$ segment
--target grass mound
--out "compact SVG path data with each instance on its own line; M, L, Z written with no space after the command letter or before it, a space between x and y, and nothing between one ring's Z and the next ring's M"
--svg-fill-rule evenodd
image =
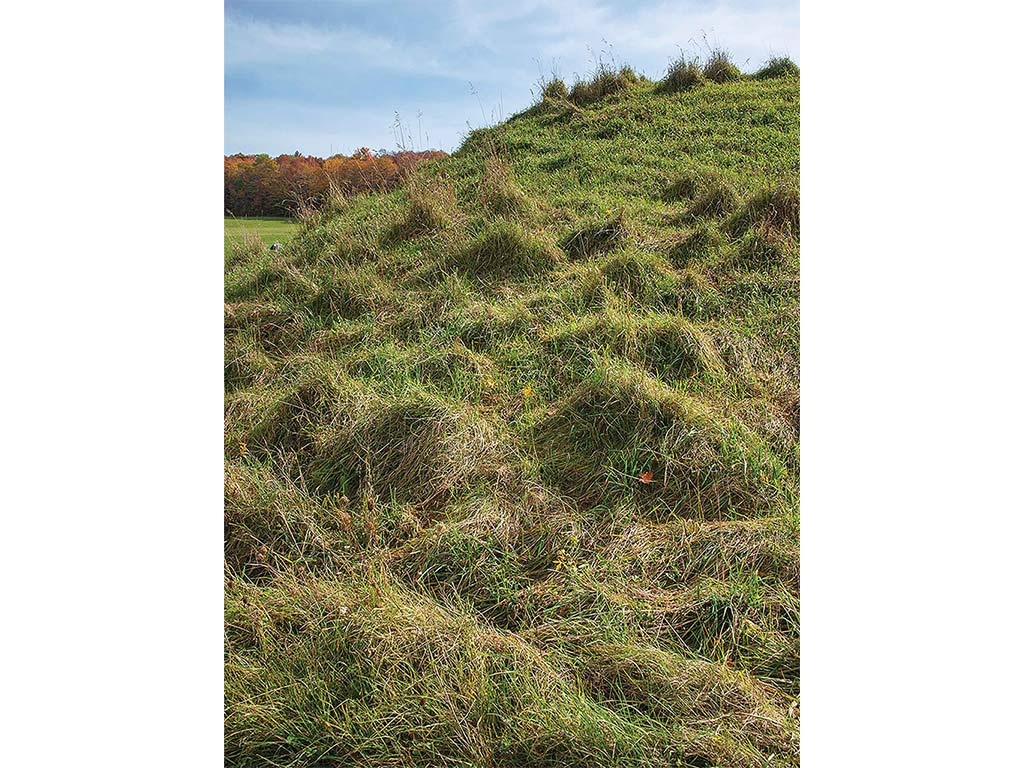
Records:
M497 215L511 217L528 217L532 210L532 203L514 179L513 171L507 162L497 157L489 157L486 162L485 173L479 192L479 201L484 208Z
M690 220L695 220L701 217L724 217L736 210L740 204L740 196L728 181L718 176L711 176L704 179L695 198L685 213L685 217Z
M602 63L598 67L591 79L587 81L580 81L574 84L568 95L569 101L578 106L585 106L601 100L608 96L621 93L638 84L641 80L630 67L623 67L616 69Z
M318 437L319 449L308 470L310 482L322 493L357 489L389 500L427 507L445 502L456 489L485 480L502 466L500 446L484 420L427 395L414 395L394 402L369 402L340 425L336 420Z
M615 249L625 244L629 237L629 230L624 216L621 212L616 216L608 220L592 223L569 234L562 241L562 249L573 258L581 258Z
M756 225L799 238L799 213L800 207L799 190L793 183L784 182L775 186L761 189L747 201L730 226L735 235Z
M650 370L665 381L684 379L704 373L722 373L723 363L712 341L698 325L676 314L656 313L637 317L634 313L620 310L606 310L600 313L581 318L547 340L553 354L563 357L568 356L589 358L593 355L620 357Z
M549 270L558 262L559 256L553 247L530 234L518 222L500 221L487 226L483 233L455 258L454 265L471 275L490 276L529 274Z
M408 186L409 205L406 217L395 225L393 236L398 239L429 234L444 229L453 223L457 215L457 209L454 188L444 179L419 176L412 179Z
M727 52L721 49L712 51L703 69L703 76L708 80L717 83L724 83L739 80L743 75L732 61Z
M761 79L767 79L792 76L799 76L800 69L789 57L772 57L762 68L755 73L754 77Z
M237 243L225 253L225 753L231 766L568 766L575 768L797 765L799 760L799 188L799 76L745 77L702 87L650 82L625 68L604 67L571 92L551 80L540 104L497 126L473 132L457 152L421 170L400 189L354 196L303 218L285 248L272 252L254 239Z
M748 269L770 269L787 263L796 250L792 239L774 228L763 223L758 223L745 231L738 244L737 253L737 262L740 267Z
M610 255L600 266L600 272L616 293L632 303L648 307L660 307L669 306L676 302L680 279L663 257L651 252L634 250L627 250Z
M569 92L565 82L561 79L556 77L545 83L542 88L541 97L544 103L549 103L559 104L563 103L569 99Z
M583 506L626 500L648 507L657 507L661 515L709 518L739 514L756 506L755 490L729 466L728 453L747 451L701 404L668 388L651 377L628 367L617 366L598 371L538 425L537 439L548 459L544 467L546 477Z
M671 63L664 77L657 87L660 92L671 93L687 91L700 85L705 81L705 77L700 66L699 60L682 55Z
M706 221L701 221L679 242L671 250L669 256L672 262L677 265L684 266L694 261L713 259L726 245L725 237L719 228Z
M714 174L693 168L688 168L677 177L664 191L663 198L667 201L671 202L691 199L715 181Z

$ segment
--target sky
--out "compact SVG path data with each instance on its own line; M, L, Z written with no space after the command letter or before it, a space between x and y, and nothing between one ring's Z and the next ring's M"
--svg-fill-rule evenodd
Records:
M493 124L531 105L542 77L560 76L569 84L593 71L597 61L627 65L656 80L679 53L698 54L719 46L727 50L743 71L755 71L770 55L787 55L799 63L799 4L797 0L675 0L506 0L497 3L480 0L393 0L225 0L225 153L350 154L363 145L372 149L455 150L470 130Z

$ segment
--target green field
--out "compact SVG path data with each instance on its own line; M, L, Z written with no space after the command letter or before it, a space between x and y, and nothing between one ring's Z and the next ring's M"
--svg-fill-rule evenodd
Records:
M463 768L681 768L796 766L799 762L800 642L800 380L799 71L786 61L751 77L712 61L661 83L608 69L573 90L552 82L540 103L496 127L472 132L454 155L419 167L406 185L386 193L338 197L302 222L281 251L239 241L225 259L225 759L232 766L409 766Z
M298 229L298 225L292 218L224 218L224 239L226 252L235 244L240 244L247 233L253 233L260 236L268 247L275 242L283 244L287 243Z

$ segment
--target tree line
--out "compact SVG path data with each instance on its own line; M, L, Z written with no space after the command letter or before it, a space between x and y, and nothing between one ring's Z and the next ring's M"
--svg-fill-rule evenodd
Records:
M253 155L237 154L224 157L224 184L225 214L236 216L291 216L301 207L318 204L332 189L346 195L366 191L379 191L394 188L419 162L445 156L444 152L432 150L422 151L374 152L367 148L361 148L350 156L340 155L323 158L296 153L273 158L265 154Z

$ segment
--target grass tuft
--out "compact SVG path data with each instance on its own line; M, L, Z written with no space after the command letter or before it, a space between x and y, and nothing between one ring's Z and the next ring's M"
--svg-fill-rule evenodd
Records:
M542 90L542 98L544 102L560 104L569 99L569 92L565 83L562 79L556 77L545 83Z
M563 249L571 258L584 258L619 248L626 244L629 239L629 228L624 215L621 211L611 219L590 224L572 232L563 239L561 244Z
M768 270L786 265L795 254L795 244L791 237L764 223L759 222L748 228L742 235L738 244L736 256L738 266L745 269L760 270Z
M485 171L478 195L479 201L484 208L497 215L511 217L528 217L532 212L533 205L515 180L513 172L509 164L498 156L489 156L485 162Z
M726 239L719 227L712 223L705 220L698 222L694 229L687 234L684 239L670 250L669 257L673 264L680 267L684 267L694 262L709 261L718 255L726 245Z
M741 200L739 195L731 184L722 177L713 175L705 178L693 201L685 213L685 219L692 221L702 217L722 218L732 213L739 207Z
M629 67L622 67L617 70L602 62L598 66L596 71L590 80L576 82L570 91L568 97L570 102L578 106L584 106L595 103L608 96L621 93L639 84L640 80L634 71Z
M776 185L762 188L748 200L729 224L730 230L735 234L739 234L753 227L758 226L795 237L799 240L800 200L798 187L794 183L783 182Z
M725 83L741 79L742 74L732 61L727 52L720 48L712 51L704 65L703 76L708 80L717 83Z
M397 224L392 234L399 239L430 234L444 229L452 225L457 217L457 206L454 188L448 179L418 175L412 178L408 185L408 194L409 204L406 217Z
M800 71L798 66L788 57L772 57L768 61L762 68L755 73L754 77L758 79L768 79L793 76L799 76Z
M532 235L520 223L513 221L498 221L488 225L482 234L467 247L457 253L452 263L461 270L471 275L483 276L524 275L548 271L558 263L559 255L554 247Z
M699 61L696 57L690 58L682 54L671 63L664 77L658 85L657 90L664 93L674 93L688 91L702 84L706 80Z

